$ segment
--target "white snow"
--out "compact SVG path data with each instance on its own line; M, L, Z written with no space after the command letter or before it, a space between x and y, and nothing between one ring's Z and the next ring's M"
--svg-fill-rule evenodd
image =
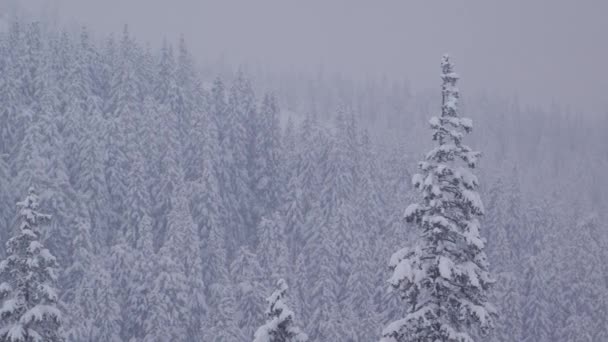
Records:
M294 313L287 306L284 301L284 297L288 289L287 283L281 278L277 283L278 289L271 294L267 299L268 304L267 315L269 318L264 325L260 326L255 332L253 342L271 342L274 334L279 332L279 329L285 329L284 332L288 332L291 338L287 342L304 342L308 341L308 336L295 326L293 321Z
M56 261L56 258L51 254L49 250L45 248L41 250L39 255L47 262L52 262Z
M432 117L429 121L431 128L437 128L439 127L441 123L440 124L440 119L437 117Z
M454 176L462 181L465 185L467 189L472 189L478 186L478 179L469 169L462 167L457 167Z
M419 188L419 187L422 183L423 179L421 174L414 174L412 178L412 183L415 188Z
M483 214L484 212L484 208L483 204L479 195L480 194L475 191L474 191L467 189L462 190L462 195L467 204L469 204L475 211L475 213Z
M6 282L4 282L0 284L0 295L2 295L4 293L10 292L12 289L12 287Z
M439 272L442 278L448 279L448 280L452 278L452 274L454 266L454 262L448 258L446 257L440 256L438 262L438 266Z
M407 281L407 284L413 284L417 283L426 276L426 269L422 267L419 257L420 252L417 248L413 252L406 248L405 247L392 255L390 262L390 267L394 269L391 276L388 280L388 283L397 288L403 281Z
M0 317L2 317L6 314L14 312L20 306L16 298L13 298L5 300L1 308L0 309Z
M460 118L460 124L465 130L470 131L473 127L473 123L471 119L469 118Z
M49 318L51 317L59 319L61 315L60 311L56 307L48 305L38 304L24 313L20 319L20 323L25 324L36 321L43 321L45 317Z
M9 327L7 333L7 339L10 341L23 341L25 338L25 332L24 327L20 324L15 324ZM2 333L4 336L4 331Z
M414 204L410 204L406 209L404 213L404 218L409 219L413 218L414 214L415 216L420 208L420 206L416 203L412 203Z
M29 246L28 248L28 252L33 253L35 253L43 247L41 243L38 241L31 241Z
M58 297L58 295L56 289L48 284L44 284L40 285L40 291L45 294L45 295L49 300L53 301L57 301Z

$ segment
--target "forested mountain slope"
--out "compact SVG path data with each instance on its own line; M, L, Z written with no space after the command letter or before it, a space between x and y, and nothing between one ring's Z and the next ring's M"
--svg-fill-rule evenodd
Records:
M405 85L371 81L361 85L324 77L283 81L251 78L241 70L228 79L202 79L184 40L153 49L134 38L127 29L113 36L93 40L86 27L79 32L58 32L35 22L16 21L0 37L0 241L3 247L15 228L16 204L32 185L39 191L40 207L54 218L44 232L44 245L56 255L59 266L59 301L65 317L63 327L70 341L250 341L265 319L265 298L272 293L277 280L284 277L290 288L290 308L296 313L298 326L314 341L371 341L379 339L382 326L404 313L397 294L387 292L389 254L414 236L402 213L413 197L410 172L428 139L428 119L440 109L435 95L411 94ZM606 170L608 159L604 130L608 119L576 116L557 109L551 111L523 108L514 102L488 98L470 100L463 90L464 108L477 123L471 144L484 150L479 177L487 211L482 224L491 266L498 279L493 300L500 313L493 341L608 341L608 230L605 221L608 208ZM258 87L275 91L260 93Z

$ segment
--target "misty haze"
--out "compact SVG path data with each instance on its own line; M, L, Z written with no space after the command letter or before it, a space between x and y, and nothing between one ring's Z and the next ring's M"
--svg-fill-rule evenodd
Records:
M608 342L608 87L607 0L422 1L362 0L0 0L0 342L495 342Z

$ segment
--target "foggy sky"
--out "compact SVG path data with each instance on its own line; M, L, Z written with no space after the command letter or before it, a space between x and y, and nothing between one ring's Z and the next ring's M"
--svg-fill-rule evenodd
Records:
M552 101L582 109L606 113L608 82L608 71L605 64L608 59L608 0L468 0L450 1L428 0L413 1L401 0L242 0L23 0L31 6L42 8L38 2L50 1L65 22L86 24L97 32L120 32L125 22L140 39L156 44L164 38L176 40L183 32L194 55L201 61L215 60L221 55L227 56L232 63L256 63L273 71L296 70L314 70L321 64L326 71L339 71L355 78L386 75L394 79L407 78L414 89L425 89L439 85L439 59L444 52L450 52L463 79L460 86L464 94L497 93L503 96L517 96L524 103L546 106Z

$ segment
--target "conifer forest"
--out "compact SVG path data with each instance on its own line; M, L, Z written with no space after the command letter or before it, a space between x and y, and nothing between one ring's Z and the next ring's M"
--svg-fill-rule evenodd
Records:
M31 14L9 12L12 3L1 17L0 46L0 342L68 341L81 342L370 342L601 342L608 339L608 111L594 115L568 104L521 101L516 97L473 91L461 66L467 61L457 54L437 54L425 67L434 68L429 90L412 87L404 73L393 78L372 74L362 79L322 68L314 72L270 72L249 64L212 63L199 58L190 35L160 36L154 41L141 39L130 24L115 26L109 34L83 23L63 24ZM596 72L608 75L600 64Z

